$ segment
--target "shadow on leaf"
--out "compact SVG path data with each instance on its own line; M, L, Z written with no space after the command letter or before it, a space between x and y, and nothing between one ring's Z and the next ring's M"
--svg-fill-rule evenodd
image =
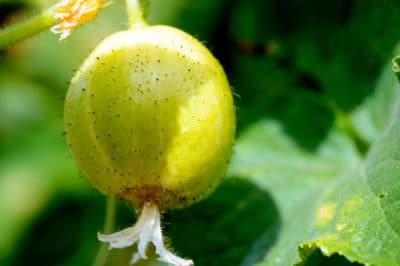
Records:
M320 143L323 142L332 126L335 118L332 110L320 95L312 92L300 91L296 92L292 92L291 95L285 95L275 96L269 99L260 100L256 104L249 108L243 107L239 110L238 117L238 135L245 130L247 126L251 125L256 121L260 119L273 119L279 121L287 134L302 148L308 151L312 152L318 149Z
M30 227L22 242L14 261L11 265L56 265L60 264L74 254L80 246L82 239L82 231L84 223L85 206L81 200L69 197L60 196L51 203L47 210L44 211Z
M165 216L166 234L171 238L172 246L183 255L192 258L197 265L253 265L263 259L268 250L275 242L280 226L280 216L276 205L270 195L243 178L231 178L224 181L219 187L209 198L202 202L186 209L171 211Z

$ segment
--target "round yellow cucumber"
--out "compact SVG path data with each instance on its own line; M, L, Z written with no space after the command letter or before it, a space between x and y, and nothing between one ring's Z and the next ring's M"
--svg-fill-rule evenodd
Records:
M89 179L93 186L105 195L112 196L129 201L139 210L147 201L156 204L160 209L184 207L202 199L212 192L225 174L230 159L235 131L235 114L232 96L227 78L220 64L204 45L191 36L177 29L166 26L151 26L115 33L104 40L90 55L72 79L65 101L64 120L67 141L73 156L84 176Z

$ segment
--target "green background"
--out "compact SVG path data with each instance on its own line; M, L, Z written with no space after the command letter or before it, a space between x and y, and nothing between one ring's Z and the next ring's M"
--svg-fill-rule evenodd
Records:
M172 248L180 255L192 258L197 265L333 265L337 266L356 265L400 266L400 89L391 68L391 59L396 53L396 46L400 38L400 2L396 0L283 1L275 0L151 0L149 12L149 23L174 25L192 34L205 43L221 62L226 70L233 90L237 109L238 129L232 162L226 179L209 198L186 209L164 212L164 231ZM71 76L91 50L110 33L127 28L124 1L117 0L103 9L93 21L76 30L69 39L60 43L55 35L45 32L2 51L0 59L0 265L91 265L99 247L95 234L103 228L105 198L93 189L80 174L69 154L63 136L62 120L63 100ZM35 0L0 0L0 21L3 25L23 18L51 5L55 1ZM121 229L134 223L136 215L131 207L121 201L117 207L116 229ZM107 265L127 265L132 250L112 251ZM141 265L157 265L153 261Z

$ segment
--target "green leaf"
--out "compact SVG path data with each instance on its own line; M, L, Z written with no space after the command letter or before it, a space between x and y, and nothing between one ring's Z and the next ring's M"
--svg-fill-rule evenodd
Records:
M0 220L0 254L0 265L8 265L9 260L12 260L14 256L18 258L18 246L29 231L31 224L56 196L63 193L70 193L77 197L90 192L89 185L83 180L78 178L78 172L71 158L69 158L66 146L62 136L62 128L60 123L49 120L47 125L42 128L29 128L29 139L25 135L8 139L7 145L3 145L0 155L0 213L3 214ZM31 242L34 247L39 242Z
M310 152L301 148L288 137L281 126L275 121L263 120L247 130L240 138L237 145L237 152L232 164L231 173L247 177L260 187L269 192L277 204L282 221L279 232L279 236L272 249L268 252L263 265L291 265L295 261L297 245L309 239L310 223L313 219L315 206L325 188L330 186L330 182L338 176L346 169L350 168L359 163L359 157L354 146L348 138L336 128L330 131L326 139L315 152Z
M400 265L400 255L397 251L400 241L400 216L399 207L400 199L399 195L400 185L400 101L397 101L397 109L389 122L389 126L380 139L375 143L366 160L359 168L345 174L325 192L315 211L315 217L309 239L314 239L301 245L300 249L302 253L318 248L327 256L337 253L344 255L351 261L356 261L368 265ZM307 265L307 260L303 258L295 265Z

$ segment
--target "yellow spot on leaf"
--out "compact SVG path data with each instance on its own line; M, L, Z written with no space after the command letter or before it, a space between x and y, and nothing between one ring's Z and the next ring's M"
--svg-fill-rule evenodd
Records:
M315 216L315 224L318 226L323 226L331 220L333 216L335 207L336 207L336 204L332 203L324 203L318 207Z
M337 224L335 228L336 228L337 231L341 231L348 225L346 224Z

